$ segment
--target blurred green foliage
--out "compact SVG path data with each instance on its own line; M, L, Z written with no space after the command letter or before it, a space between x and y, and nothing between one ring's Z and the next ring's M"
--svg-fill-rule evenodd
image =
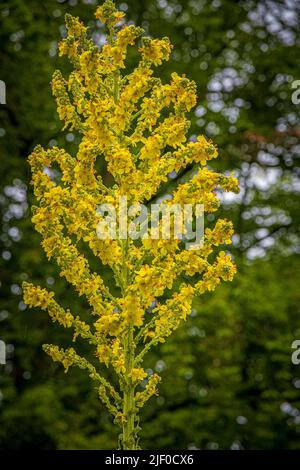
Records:
M292 341L300 338L299 202L300 106L292 102L292 81L300 79L299 52L299 3L295 0L212 0L129 0L118 4L127 14L129 19L141 25L153 36L169 36L175 47L171 62L159 69L166 80L172 70L186 74L198 83L199 105L192 116L191 134L204 133L220 146L220 158L213 163L217 169L235 171L241 182L241 196L233 198L226 197L220 215L229 214L234 221L237 233L232 251L237 260L239 272L232 284L219 287L214 294L204 296L196 301L192 316L171 339L148 357L147 367L163 376L159 397L153 399L144 410L142 440L145 448L261 449L300 448L300 367L291 363ZM103 38L102 26L94 21L95 2L91 0L54 0L36 1L8 0L0 5L0 79L5 81L7 89L7 105L0 105L1 217L0 338L7 343L7 364L0 367L0 448L83 449L108 449L117 447L117 432L83 372L72 369L66 378L62 368L51 363L41 350L43 342L67 345L71 340L67 333L51 323L43 311L27 311L21 299L21 281L29 278L54 290L61 303L85 311L85 305L58 276L55 265L47 261L30 221L31 188L27 156L38 142L47 147L58 143L73 154L78 144L78 136L61 131L49 85L53 71L57 68L64 70L66 65L57 55L57 41L65 34L64 14L68 12L88 22L92 29L94 40L101 46ZM185 176L180 174L161 190L165 192Z

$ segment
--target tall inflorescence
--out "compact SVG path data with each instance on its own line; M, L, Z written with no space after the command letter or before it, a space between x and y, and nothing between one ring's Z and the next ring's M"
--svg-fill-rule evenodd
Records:
M100 398L121 428L120 446L124 449L138 449L138 412L148 399L157 392L158 374L148 375L143 366L144 357L151 347L163 342L190 315L193 297L214 289L220 282L232 280L236 268L230 256L216 247L230 242L233 229L230 220L218 219L214 227L205 230L203 244L196 250L186 250L180 238L169 239L145 237L139 240L101 237L97 236L98 208L100 204L113 204L117 209L121 196L126 196L129 204L147 204L168 179L168 175L192 165L197 169L189 180L173 188L172 203L181 204L203 203L205 214L215 212L220 204L216 189L238 192L237 179L217 173L206 167L207 162L217 157L217 147L200 135L194 142L186 139L190 123L186 115L196 104L196 85L186 77L173 72L169 84L154 76L154 69L169 59L172 47L168 38L150 39L140 27L124 24L124 14L116 9L112 1L108 0L96 10L96 18L107 26L107 41L101 49L89 38L87 28L76 18L66 14L67 37L60 42L60 55L66 55L74 68L66 80L58 70L53 74L52 87L60 119L65 123L64 127L82 135L75 158L59 147L47 149L37 146L29 158L37 206L33 207L33 223L42 237L42 245L49 259L54 258L62 275L90 305L90 321L84 322L77 313L62 308L54 297L54 293L28 283L23 285L25 303L31 306L47 310L52 320L74 331L74 342L79 336L94 348L95 358L81 357L73 347L65 350L56 345L44 345L45 352L66 368L77 366L86 370L98 387ZM87 244L94 257L112 270L118 294L113 296L99 273L93 271L81 248L83 243ZM138 54L139 60L132 73L124 74L128 46L133 46ZM107 170L115 182L109 186L105 185L96 168L98 159L105 159ZM99 363L115 372L118 386L113 386L99 367ZM60 181L54 181L49 170L54 166L60 169Z

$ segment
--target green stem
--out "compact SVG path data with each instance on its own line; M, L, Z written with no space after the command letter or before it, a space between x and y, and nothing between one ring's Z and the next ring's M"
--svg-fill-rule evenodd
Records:
M129 324L126 337L124 341L125 367L125 379L123 399L123 411L124 419L122 437L122 446L123 450L132 450L137 449L136 434L135 424L136 416L136 411L134 395L135 391L135 386L131 377L131 373L134 366L135 358L134 328L132 324ZM126 290L128 283L128 269L127 265L128 251L128 240L124 240L122 244L123 259L122 280L122 294L125 295Z
M132 370L134 363L134 353L133 332L133 328L131 325L129 328L127 342L126 340L125 356L126 378L123 400L123 414L125 418L125 421L123 425L123 433L122 440L123 450L133 450L137 448L136 442L135 431L135 420L136 414L134 396L134 390L135 388L131 378L129 376Z

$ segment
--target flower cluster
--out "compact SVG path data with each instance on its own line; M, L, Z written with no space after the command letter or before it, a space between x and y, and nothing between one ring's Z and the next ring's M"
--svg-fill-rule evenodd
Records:
M187 134L190 124L186 114L197 104L196 83L173 72L169 84L154 75L155 68L169 59L173 47L168 38L152 39L146 36L141 28L124 24L124 14L117 10L113 2L107 0L96 10L96 18L108 28L107 41L101 49L88 37L88 29L76 18L66 15L67 36L61 43L59 49L61 55L67 55L74 68L67 79L58 70L53 74L52 87L60 119L64 122L64 129L72 129L82 135L76 156L72 156L60 148L44 149L37 145L29 159L37 205L33 209L33 223L42 237L42 245L49 259L54 258L59 267L61 275L87 300L92 314L88 323L61 307L54 298L54 293L24 282L24 301L30 306L47 310L52 320L67 328L74 329L74 342L78 336L88 341L95 349L95 357L88 360L78 355L74 348L63 350L54 345L46 345L44 349L54 361L62 363L66 370L71 366L77 366L88 371L90 377L98 383L99 396L123 430L122 445L125 449L136 448L136 418L138 410L156 391L160 379L156 374L149 376L143 368L143 358L152 346L164 341L190 314L193 296L214 290L221 280L228 281L232 279L236 269L231 256L222 251L214 258L213 253L219 245L231 242L233 229L230 221L219 219L213 228L205 230L204 244L195 251L185 251L180 240L145 239L138 241L130 240L98 239L96 229L99 218L96 208L101 204L114 204L117 209L120 196L126 195L131 203L144 203L150 200L172 172L179 172L186 167L193 165L196 171L190 180L173 188L172 201L181 206L186 203L202 203L206 213L217 211L220 203L217 191L239 191L236 178L214 172L205 165L218 155L216 147L201 134L193 141L188 141ZM114 274L117 295L112 295L100 274L91 270L84 244L103 265L108 265ZM116 371L119 386L117 391L98 371L98 362ZM135 69L128 74L124 74L129 47L134 47L140 58ZM106 186L97 170L101 158L114 181L110 186ZM173 293L166 301L164 294L172 289Z

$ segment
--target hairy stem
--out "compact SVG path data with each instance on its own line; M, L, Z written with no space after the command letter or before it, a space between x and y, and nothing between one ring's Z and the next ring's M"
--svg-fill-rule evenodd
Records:
M136 434L135 426L136 414L135 400L134 399L135 386L132 380L131 373L134 366L135 358L135 353L134 330L133 325L129 323L128 327L127 334L124 340L125 368L125 379L123 399L123 411L124 419L122 437L122 446L123 450L132 450L137 449ZM122 280L122 290L124 296L128 283L128 270L127 266L128 250L128 240L124 240L122 244L123 259Z
M123 402L123 412L125 419L123 426L122 446L124 450L133 450L137 448L135 430L135 418L136 410L135 412L134 391L134 385L130 376L134 363L134 353L133 332L133 328L131 325L129 328L127 342L126 340L125 356L126 378L126 382L124 391Z

